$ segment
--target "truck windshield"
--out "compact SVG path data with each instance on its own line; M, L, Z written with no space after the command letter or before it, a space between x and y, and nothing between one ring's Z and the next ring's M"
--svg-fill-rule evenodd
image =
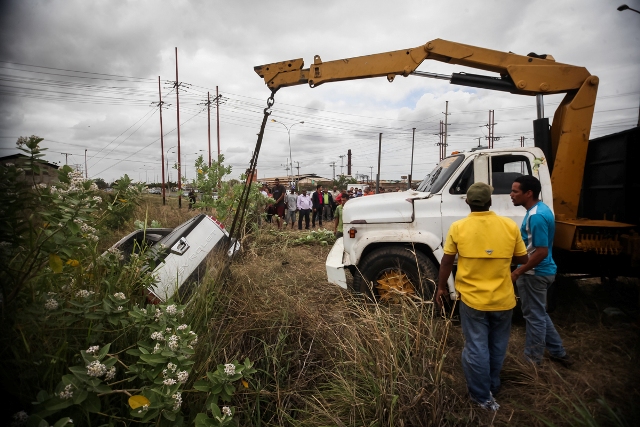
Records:
M438 164L430 174L428 174L418 187L417 191L436 193L441 190L444 185L449 179L464 159L464 155L458 155L454 156L451 156L444 159Z

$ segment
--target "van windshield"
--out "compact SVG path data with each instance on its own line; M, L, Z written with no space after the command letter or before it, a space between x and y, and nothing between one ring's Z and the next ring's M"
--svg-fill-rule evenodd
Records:
M430 174L428 174L418 187L416 191L435 193L439 192L455 171L464 159L464 155L454 155L456 156L451 156L444 159L438 164Z

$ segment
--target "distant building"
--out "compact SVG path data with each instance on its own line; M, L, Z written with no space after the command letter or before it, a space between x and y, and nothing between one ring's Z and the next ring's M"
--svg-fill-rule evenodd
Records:
M26 171L21 175L25 181L35 184L43 183L49 185L58 181L57 171L60 167L58 165L44 161L39 163L40 169L40 173L34 176L32 171ZM29 158L28 156L21 154L15 154L10 156L0 157L0 167L5 168L9 164L13 164L19 168L24 166L27 162Z

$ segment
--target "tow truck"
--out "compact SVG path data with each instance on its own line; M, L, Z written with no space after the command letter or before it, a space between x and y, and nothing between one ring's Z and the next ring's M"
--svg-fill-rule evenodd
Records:
M316 55L310 67L305 69L301 58L253 67L273 93L284 87L307 84L312 88L330 82L379 77L386 77L390 83L398 76L418 76L447 80L452 84L509 92L513 94L536 97L537 119L533 121L535 148L490 149L454 154L441 161L416 190L352 199L345 206L343 216L345 235L336 241L326 260L328 281L347 289L346 268L353 274L353 289L383 300L391 300L411 296L427 299L432 298L439 264L443 254L442 247L451 223L466 216L469 211L465 201L467 188L474 182L484 182L493 186L492 210L521 224L525 210L512 205L509 194L512 181L521 174L535 175L542 183L541 199L553 209L556 219L554 254L560 268L623 265L638 258L638 237L632 224L606 220L578 218L578 213L591 127L599 81L598 77L590 74L586 68L557 62L552 55L530 53L526 56L437 39L418 47L326 62ZM492 72L495 76L458 73L447 75L417 71L418 66L427 59ZM566 94L554 114L552 126L544 115L543 95ZM452 276L448 282L451 298L456 295Z

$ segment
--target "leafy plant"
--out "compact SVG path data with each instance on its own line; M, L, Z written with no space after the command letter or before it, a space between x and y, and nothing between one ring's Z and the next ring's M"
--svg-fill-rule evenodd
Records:
M332 231L325 229L319 229L317 230L313 230L299 238L294 240L293 243L295 245L315 245L317 244L325 246L329 245L334 243L336 239L334 234Z

